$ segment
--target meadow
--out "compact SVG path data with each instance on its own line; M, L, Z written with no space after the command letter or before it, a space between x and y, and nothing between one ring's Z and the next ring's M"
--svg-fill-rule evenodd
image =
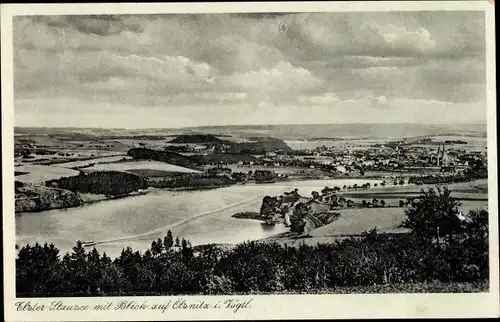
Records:
M405 229L398 228L398 227L405 217L403 208L397 208L368 208L346 209L339 211L342 215L337 220L327 225L318 228L311 231L308 235L315 237L321 237L338 236L355 234L360 234L365 231L376 227L378 231L385 233L391 233L405 231Z
M124 160L128 160L132 159L131 157L124 155L117 155L113 156L99 158L89 159L90 160L73 161L64 163L60 163L56 165L59 167L70 168L78 168L85 167L92 164L103 163L110 163L119 161Z
M23 172L27 172L27 174L20 175L15 177L15 180L18 181L34 183L41 183L48 180L58 179L62 177L74 176L78 175L78 171L61 167L56 166L38 165L24 165L22 166L15 167L15 171Z
M131 161L116 163L107 163L97 164L91 167L85 168L86 171L123 171L144 169L151 170L155 170L169 172L201 173L199 171L162 162L156 161L142 160L140 161Z

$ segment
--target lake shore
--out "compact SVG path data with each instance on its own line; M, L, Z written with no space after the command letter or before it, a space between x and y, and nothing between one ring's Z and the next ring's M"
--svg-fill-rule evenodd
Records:
M115 196L108 196L100 194L84 193L78 193L82 202L78 204L71 203L59 205L56 207L49 207L42 210L33 208L27 208L24 210L15 213L36 213L56 209L65 209L84 206L94 204L99 202L108 201L148 194L155 191L172 191L176 192L189 191L200 191L217 189L240 185L263 185L268 183L249 182L239 183L235 183L229 184L222 184L185 186L183 187L167 187L163 188L157 187L148 187L148 188L126 194ZM361 179L374 180L372 179L354 176L349 177L343 176L303 176L298 177L275 180L272 184L281 182L285 183L292 182L298 182L314 180L338 180ZM34 187L41 187L45 190L50 188L38 184Z
M159 191L171 191L175 192L190 191L198 191L211 190L241 185L248 185L253 186L262 184L253 182L240 183L204 186L192 186L169 188L162 188L150 187L127 194L116 196L110 196L87 193L78 193L82 203L68 203L58 204L57 207L50 207L42 210L34 208L27 208L22 211L16 211L16 215L26 213L39 213L45 211L57 209L65 209L78 207L82 207L105 201L109 201L131 197L145 195ZM425 185L373 187L366 189L362 189L351 191L342 191L338 193L351 198L385 198L392 199L396 198L401 199L418 195L422 189L435 188L436 185L424 184ZM452 190L456 189L460 200L474 200L487 201L487 180L481 179L468 182L448 184ZM375 179L362 176L329 176L311 179L310 177L291 178L281 179L272 184L280 183L301 182L313 180L360 180L364 179L371 180ZM240 219L251 219L265 221L253 215L247 218L239 217L233 217Z

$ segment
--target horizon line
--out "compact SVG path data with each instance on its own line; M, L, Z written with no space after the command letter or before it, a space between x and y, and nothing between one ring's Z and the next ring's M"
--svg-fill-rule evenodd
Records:
M349 123L297 123L263 124L234 124L212 125L199 125L193 126L171 127L139 127L135 128L119 127L109 127L87 126L44 126L32 125L34 126L26 125L14 125L13 129L28 128L36 128L41 129L45 128L50 129L93 129L116 130L178 130L187 129L204 128L227 127L249 127L272 126L310 126L341 125L372 125L376 124L405 125L437 126L450 126L473 125L481 125L486 127L488 123L479 123L475 122L467 123L420 123L398 122L353 122Z

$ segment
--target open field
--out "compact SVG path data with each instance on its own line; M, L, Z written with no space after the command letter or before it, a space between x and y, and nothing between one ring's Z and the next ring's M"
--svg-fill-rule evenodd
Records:
M175 173L179 173L179 171L170 171L151 169L129 169L125 171L131 173L144 177L153 178L158 177L162 178L163 177L168 177Z
M83 151L88 150L113 151L123 151L127 149L127 147L118 141L114 140L109 140L107 141L98 139L97 137L75 134L71 136L57 135L29 135L17 136L15 139L15 144L20 144L29 143L34 148L54 149L58 151L71 150Z
M21 163L31 163L42 160L48 160L65 159L71 156L66 156L66 154L62 155L62 153L58 154L44 155L33 153L31 154L30 154L29 158L17 157L14 158L15 161Z
M123 155L126 150L124 151L113 151L97 149L62 149L61 152L67 153L71 153L80 158L94 158L109 157L119 155Z
M15 180L24 182L39 183L49 180L58 179L62 177L66 177L78 175L79 172L75 170L54 166L35 165L22 165L24 166L15 167L15 171L28 172L27 174L16 176Z
M195 170L182 167L162 162L156 161L126 161L128 162L112 163L107 163L97 164L91 167L85 168L86 171L123 171L143 169L164 171L169 172L183 172L200 173L200 171Z
M462 141L467 142L467 145L483 146L487 146L487 141L486 137L461 136L459 135L442 135L438 136L435 136L429 137L436 141L442 142L447 141L455 141L459 140Z
M29 159L25 159L21 157L15 157L14 160L18 165L27 164L41 164L45 165L54 164L61 164L73 162L82 162L86 163L88 160L93 159L113 157L120 156L124 156L124 152L119 152L96 150L71 150L65 149L63 150L58 150L57 154L51 155L45 155L31 154Z
M79 161L75 161L57 164L58 167L71 168L77 168L84 167L91 164L95 164L113 162L124 160L128 160L133 159L129 156L123 155L117 155L115 156L105 157L86 160Z
M479 183L473 187L477 188L475 189L483 190L484 192L484 189L487 193L488 187L488 183L486 182L482 182L484 183Z
M302 150L313 149L323 146L336 148L337 149L350 149L354 150L365 149L377 144L384 144L387 142L387 138L372 139L351 137L353 138L333 138L330 140L325 139L297 140L286 140L285 142L294 149ZM487 143L487 138L470 136L450 135L442 135L438 136L423 136L420 138L429 138L436 142L443 142L453 140L460 140L465 142L468 144L449 144L448 147L453 147L454 149L479 150L483 150ZM427 147L430 145L420 144L412 144L411 146L418 147L418 146Z
M355 235L360 234L376 227L380 232L389 233L401 233L406 231L406 229L397 227L405 219L404 208L397 206L397 201L389 199L385 202L391 208L372 208L350 209L340 210L341 215L339 219L327 225L323 226L311 231L309 235L313 237L314 243L319 242L318 238L336 236ZM488 209L488 201L487 200L461 200L459 210L465 214L471 210ZM326 238L322 242L331 242L331 239ZM361 202L361 199L352 199L356 202Z
M488 210L488 201L479 201L465 200L464 201L460 201L462 205L458 208L465 214L467 213L471 210L478 210L476 209Z
M263 240L271 242L274 241L284 245L293 246L298 246L302 244L313 246L319 243L329 243L353 236L359 236L364 232L377 227L378 233L399 234L408 232L407 229L398 227L405 218L404 208L398 207L384 208L368 208L346 209L340 210L341 216L334 222L310 231L307 236L298 238L296 234L291 232L282 233ZM488 209L487 202L481 201L463 201L458 209L466 215L470 210Z
M274 241L284 245L293 246L298 246L302 244L313 246L319 243L329 243L353 236L359 236L364 232L377 227L378 233L399 234L408 232L407 229L398 227L406 217L404 213L404 208L396 207L386 208L368 208L346 209L340 210L341 216L335 221L329 224L310 231L307 236L298 238L296 234L291 232L283 233L264 239L266 241ZM488 206L487 202L479 201L463 201L459 208L465 215L471 210L475 210L482 209L487 210Z
M295 140L285 140L285 143L293 149L299 150L303 150L314 149L321 146L332 147L337 146L338 142L331 140L311 140L307 141Z
M397 228L405 218L404 211L402 208L364 208L362 209L350 209L340 210L341 215L339 219L327 225L318 228L311 231L309 234L314 237L323 237L338 236L354 234L360 234L376 227L380 232L391 233L404 232L406 229Z
M348 209L340 210L341 215L339 219L327 225L318 228L311 231L310 235L314 237L324 237L355 234L360 234L376 227L380 232L389 233L399 233L407 231L402 228L398 228L399 224L405 219L404 208L397 207L385 208L368 208ZM458 208L464 213L468 213L470 210L479 209L488 209L487 202L481 201L461 201L462 205Z
M128 148L131 148L137 146L141 143L146 147L165 147L168 140L168 138L167 138L163 140L159 140L143 139L144 140L138 139L133 139L125 138L123 139L117 139L116 141L125 146Z

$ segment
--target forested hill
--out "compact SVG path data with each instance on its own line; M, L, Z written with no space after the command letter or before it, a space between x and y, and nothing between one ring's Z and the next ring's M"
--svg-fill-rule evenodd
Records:
M250 141L237 143L229 140L224 140L210 134L186 134L178 136L168 143L183 144L197 144L220 147L224 146L228 147L229 151L235 153L252 153L273 152L277 150L286 151L291 151L292 149L281 139L269 137L264 137L250 138Z
M200 166L200 162L193 158L169 151L165 151L155 150L144 148L132 148L126 153L130 156L135 159L142 159L159 161L168 163L192 169L196 169Z
M287 145L283 140L276 138L271 137L267 137L265 138L257 138L255 142L248 142L240 143L240 146L243 150L244 148L255 149L263 149L269 152L270 151L274 151L278 150L285 151L290 151L293 149Z
M175 138L168 143L183 144L226 144L230 145L235 143L229 141L220 139L213 135L209 134L183 134L185 135L180 135Z

